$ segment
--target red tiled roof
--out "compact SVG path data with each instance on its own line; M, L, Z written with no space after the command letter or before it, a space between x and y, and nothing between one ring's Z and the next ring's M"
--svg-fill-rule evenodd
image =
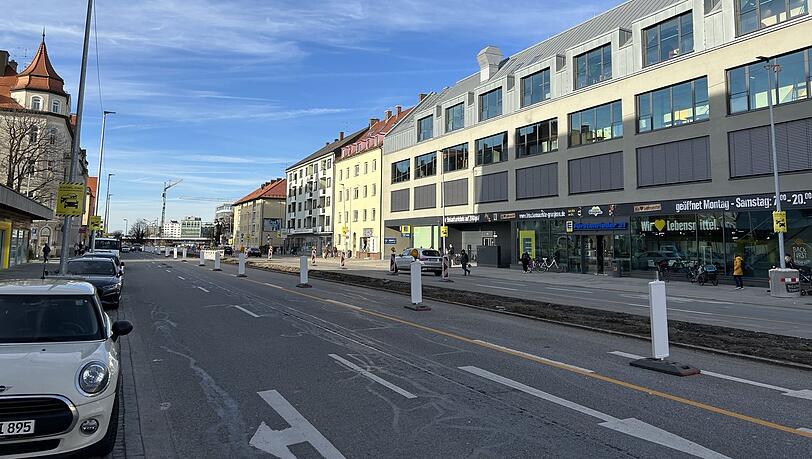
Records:
M342 148L341 155L336 159L339 161L367 151L371 149L382 145L384 136L394 127L396 123L407 116L412 111L412 107L394 114L383 120L379 120L373 123L355 142L346 145Z
M50 92L65 96L64 85L64 80L57 73L53 67L48 56L47 50L43 35L43 39L32 62L17 76L17 83L11 90L30 89Z
M280 178L265 183L260 187L234 203L234 205L238 205L244 203L253 201L259 199L286 199L287 193L287 186L286 179Z
M0 108L22 109L23 107L10 97L10 89L17 84L17 74L13 67L7 65L0 74Z

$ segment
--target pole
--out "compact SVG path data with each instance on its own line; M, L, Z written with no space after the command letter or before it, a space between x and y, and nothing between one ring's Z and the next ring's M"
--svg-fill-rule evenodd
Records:
M117 112L111 111L103 111L99 156L99 162L97 176L97 181L96 198L94 202L94 206L93 215L98 215L99 190L101 175L102 177L105 135L106 129L106 118L108 114L114 114ZM94 244L96 236L96 230L91 232L90 246L94 248Z
M126 237L128 233L128 219L123 219L123 220L125 224L125 228L124 237Z
M108 173L107 178L106 192L105 207L104 220L103 225L104 233L108 233L108 220L109 204L110 192L109 194L110 188L110 182L111 176L116 175L113 173Z
M80 138L82 121L85 86L90 34L90 29L93 7L93 0L88 0L87 5L87 13L86 17L80 77L79 91L77 101L76 123L72 147L71 158L70 173L69 177L71 182L75 182L78 165L78 159L80 147ZM66 275L67 263L69 248L72 218L66 216L63 221L62 232L62 241L60 257L60 275Z
M771 147L773 166L773 174L775 190L775 203L776 211L780 212L782 208L780 196L780 183L778 165L773 107L773 77L773 72L780 72L780 65L770 63L773 59L767 58L765 68L768 74L768 100L770 123L770 129ZM780 269L786 269L785 257L784 233L778 232L779 255Z

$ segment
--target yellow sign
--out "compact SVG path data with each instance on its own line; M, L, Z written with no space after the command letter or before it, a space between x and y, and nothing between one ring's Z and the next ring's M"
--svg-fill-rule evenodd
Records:
M773 217L774 233L787 233L786 211L773 211Z
M83 183L60 183L58 189L56 207L56 215L61 216L80 217L83 212L83 205L85 186Z
M89 229L92 231L96 231L101 230L102 226L102 220L101 216L90 216L89 219Z
M446 226L441 226L440 229L440 237L444 238L448 237L448 227Z
M409 225L402 225L400 228L400 232L403 234L409 234L411 233L411 229Z
M342 225L342 234L346 236L348 232L348 228L345 224L343 227Z

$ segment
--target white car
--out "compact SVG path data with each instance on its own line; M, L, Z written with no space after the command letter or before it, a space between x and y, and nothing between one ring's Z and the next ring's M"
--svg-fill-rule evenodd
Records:
M403 251L401 255L394 257L398 270L408 271L412 262L415 261L415 254L422 263L421 272L432 272L437 276L442 276L442 254L438 251L433 249L415 248L408 248Z
M107 455L114 448L118 424L120 372L118 337L131 333L132 324L126 321L112 322L103 310L95 289L90 283L68 280L0 281L0 457L21 458L40 457L70 453L83 457Z

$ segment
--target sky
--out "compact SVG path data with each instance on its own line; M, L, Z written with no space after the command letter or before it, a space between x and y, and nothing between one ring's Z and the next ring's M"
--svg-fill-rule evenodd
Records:
M617 5L621 0L583 0L578 2L543 0L397 0L375 1L349 0L104 0L97 3L89 56L81 144L87 151L92 176L97 174L102 109L118 112L108 116L101 193L104 198L106 177L111 172L109 230L115 231L140 219L160 219L162 184L168 180L184 180L167 194L167 220L197 215L211 222L218 200L235 201L273 178L285 176L283 169L338 137L339 131L354 132L396 105L413 106L422 92L438 91L477 71L476 53L487 45L498 46L507 57ZM7 49L23 68L31 60L45 28L49 57L71 93L74 111L78 93L86 4L84 0L5 0L0 22L0 49Z

